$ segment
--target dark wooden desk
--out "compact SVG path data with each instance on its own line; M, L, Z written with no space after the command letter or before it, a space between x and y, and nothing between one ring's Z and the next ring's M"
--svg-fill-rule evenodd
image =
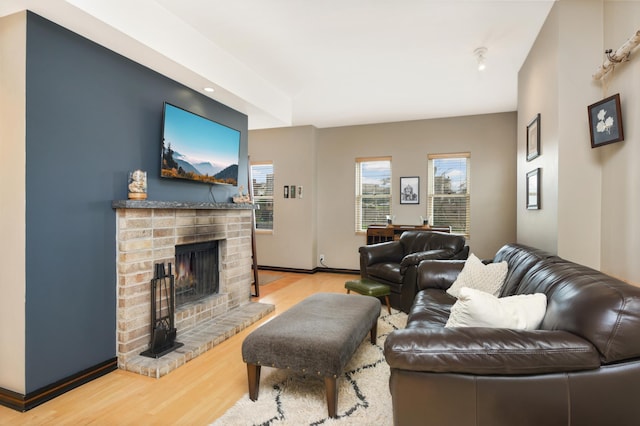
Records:
M427 230L450 233L452 228L448 227L436 226L432 227L428 225L370 225L367 230L366 243L367 245L390 241L398 240L403 232L412 230L416 230L429 231Z

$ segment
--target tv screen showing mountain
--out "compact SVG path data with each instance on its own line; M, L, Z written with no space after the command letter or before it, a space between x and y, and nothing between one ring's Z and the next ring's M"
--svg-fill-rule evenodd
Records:
M165 102L163 112L163 131L161 177L183 179L212 184L227 184L237 186L240 138L240 131L221 124L209 119Z

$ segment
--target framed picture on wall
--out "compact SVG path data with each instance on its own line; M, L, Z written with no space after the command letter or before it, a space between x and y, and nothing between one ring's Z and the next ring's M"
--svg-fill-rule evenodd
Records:
M604 145L625 140L624 139L620 101L620 95L616 94L612 96L588 106L589 123L590 129L591 147L594 148Z
M526 156L528 162L540 155L540 114L538 113L534 119L527 125L527 136L526 140L527 158Z
M400 204L419 204L419 177L400 177Z
M540 209L540 167L527 173L526 180L526 189L527 209Z

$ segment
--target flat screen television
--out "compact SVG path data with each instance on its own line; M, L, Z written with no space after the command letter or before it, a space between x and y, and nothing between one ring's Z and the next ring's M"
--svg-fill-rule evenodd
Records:
M162 141L161 176L165 178L171 178L182 179L211 184L225 184L237 186L240 139L240 131L221 124L214 121L165 102L163 110L163 124Z

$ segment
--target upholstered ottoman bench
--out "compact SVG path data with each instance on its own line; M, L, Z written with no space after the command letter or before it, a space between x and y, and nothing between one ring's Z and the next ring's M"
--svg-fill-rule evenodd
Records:
M380 300L370 297L355 297L344 294L320 293L311 296L259 327L247 336L242 345L243 360L247 364L249 395L254 402L258 397L261 366L290 369L324 377L329 417L335 417L337 412L337 393L336 380L343 372L346 365L366 336L370 331L372 344L376 343L377 322L381 309Z

